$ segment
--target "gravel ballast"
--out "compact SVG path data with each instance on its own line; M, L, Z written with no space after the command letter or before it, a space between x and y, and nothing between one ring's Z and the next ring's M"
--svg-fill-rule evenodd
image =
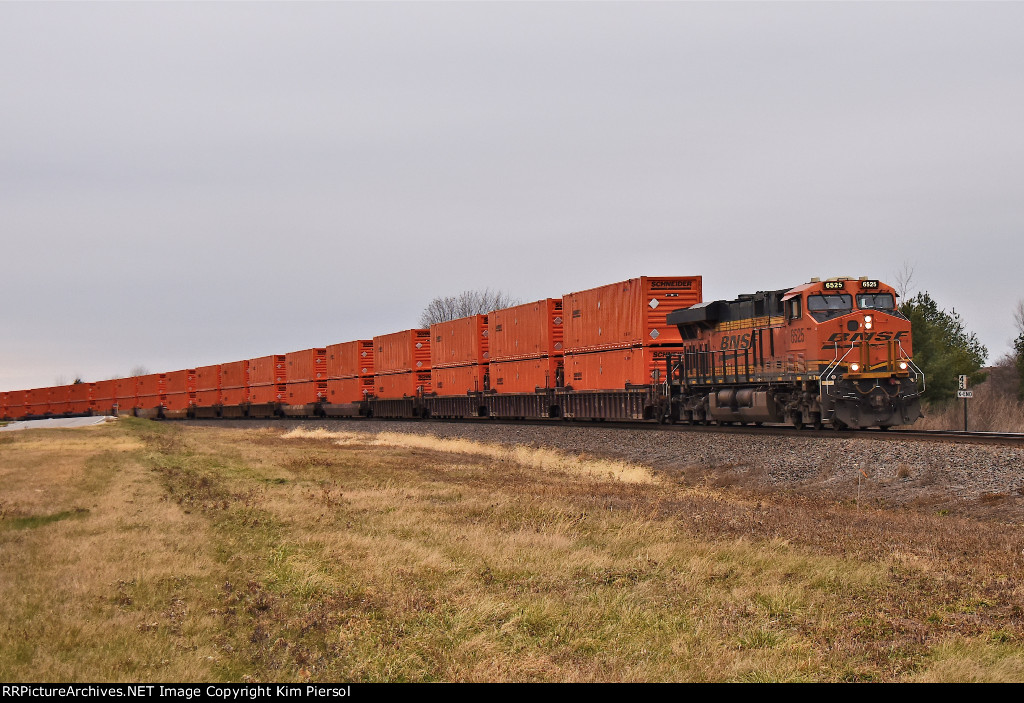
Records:
M916 441L864 436L808 433L807 438L770 434L733 434L711 430L681 432L654 427L637 429L565 424L535 425L358 420L289 421L204 423L240 427L323 427L332 431L406 432L495 443L551 447L569 452L617 458L643 464L686 483L733 487L760 492L777 491L814 495L844 502L858 500L888 507L909 506L932 510L949 510L1015 522L1024 518L1024 448L959 442Z

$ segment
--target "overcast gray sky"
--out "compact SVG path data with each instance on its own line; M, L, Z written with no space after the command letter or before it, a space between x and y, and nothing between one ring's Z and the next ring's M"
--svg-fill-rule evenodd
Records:
M707 299L796 285L814 276L863 275L890 280L906 261L915 266L915 285L961 313L995 359L1009 348L1014 303L1024 295L1020 272L1024 207L1024 3L501 3L288 3L0 3L0 391L125 375L134 366L166 371L342 342L412 327L429 298L490 285L529 301L641 275L701 274Z

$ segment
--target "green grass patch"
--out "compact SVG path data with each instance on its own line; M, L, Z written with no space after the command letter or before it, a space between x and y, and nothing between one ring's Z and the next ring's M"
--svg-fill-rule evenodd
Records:
M71 510L67 510L41 516L11 517L0 519L0 529L15 530L35 529L61 521L74 518L81 518L89 514L89 509L78 507Z

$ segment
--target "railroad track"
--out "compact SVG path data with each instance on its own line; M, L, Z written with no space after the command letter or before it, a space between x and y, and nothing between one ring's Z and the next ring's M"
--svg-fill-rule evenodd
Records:
M875 429L853 430L814 429L808 428L799 429L781 425L710 425L658 424L648 421L627 421L571 419L557 421L540 419L444 418L421 420L374 418L307 418L291 417L278 419L193 419L186 422L205 424L230 424L240 426L275 424L285 421L300 423L337 422L413 422L427 426L434 424L469 425L503 425L563 427L584 426L613 430L645 431L764 436L768 435L818 439L868 439L882 441L911 441L1018 446L1024 445L1024 433L1009 433L933 430L896 429L882 430Z

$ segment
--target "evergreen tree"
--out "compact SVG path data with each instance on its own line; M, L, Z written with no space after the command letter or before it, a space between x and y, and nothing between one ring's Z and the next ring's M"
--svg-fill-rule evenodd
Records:
M968 332L961 317L955 310L947 312L926 292L921 292L903 302L899 307L900 312L910 320L912 333L914 362L921 368L925 375L927 387L924 397L934 402L956 398L958 375L966 374L973 385L985 380L985 374L979 371L985 362L988 352L973 332Z
M1018 397L1024 401L1024 331L1014 340L1013 347L1015 358L1015 362L1018 378L1020 381L1018 388Z

